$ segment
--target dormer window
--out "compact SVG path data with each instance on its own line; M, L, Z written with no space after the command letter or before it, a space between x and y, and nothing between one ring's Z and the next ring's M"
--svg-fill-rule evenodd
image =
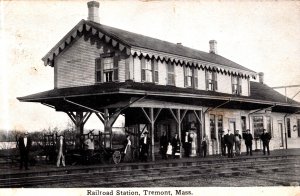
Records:
M207 71L205 72L206 78L206 90L213 91L217 91L217 73L214 71L205 70Z
M232 76L232 94L240 95L242 92L242 87L241 83L242 85L241 77L237 76Z
M102 57L96 59L96 69L95 67L96 73L96 83L111 82L118 81L118 57L113 55L114 54L104 54L100 56Z
M198 88L198 70L195 68L188 67L184 67L184 71L185 87Z

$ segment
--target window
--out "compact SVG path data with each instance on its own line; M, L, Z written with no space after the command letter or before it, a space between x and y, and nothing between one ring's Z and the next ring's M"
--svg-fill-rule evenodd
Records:
M111 58L103 58L103 82L109 82L113 81L114 66L113 65L113 58L109 57Z
M300 119L297 119L297 125L298 137L300 137Z
M231 77L232 81L232 94L240 95L242 92L242 87L241 83L242 85L241 77L235 76L233 76Z
M147 59L144 59L143 57L142 61L141 66L142 64L142 75L141 77L142 81L147 82L152 82L153 77L152 74L152 69L151 60Z
M167 78L167 84L170 85L175 85L175 75L174 68L174 64L170 64L172 63L170 61L167 65L167 75L168 73Z
M158 69L158 65L156 60L154 60L142 58L141 61L141 81L144 82L153 82L158 83L159 79Z
M113 54L103 54L101 58L97 58L95 62L96 66L95 70L96 74L96 81L97 83L104 82L110 82L117 81L118 79L118 58L117 56L113 56Z
M195 68L188 67L184 67L184 79L185 87L199 88L198 87L198 70Z
M205 73L206 77L206 89L210 91L216 91L217 89L217 73L213 71L208 71L207 69Z
M223 116L222 115L218 115L218 123L217 121L218 125L218 133L220 136L223 130Z
M158 68L158 64L156 60L153 60L153 64L154 70L153 69L154 73L154 82L157 83L159 82L159 77Z
M185 79L185 86L188 87L192 87L193 82L193 78L192 69L189 67L184 67Z
M291 131L290 118L285 119L287 120L287 124L286 127L287 125L287 130L288 138L291 138Z
M211 114L210 117L210 135L211 139L216 139L216 128L215 130L216 124L215 119L215 115Z
M241 121L242 135L244 139L244 135L246 134L246 116L241 116Z
M271 137L273 137L272 122L272 118L268 116L266 118L266 126L267 124L266 129L268 132L269 134L270 132Z
M262 133L264 128L263 123L263 117L261 116L253 116L253 126L254 134L254 138L258 139Z
M96 60L96 82L101 82L101 77L102 79L101 74L102 76L101 63L101 59L99 58L97 59Z

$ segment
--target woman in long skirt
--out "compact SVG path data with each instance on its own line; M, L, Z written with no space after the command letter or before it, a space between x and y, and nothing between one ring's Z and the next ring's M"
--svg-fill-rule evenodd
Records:
M128 136L127 134L126 139L124 143L124 162L131 162L132 160L132 155L131 142L129 134Z

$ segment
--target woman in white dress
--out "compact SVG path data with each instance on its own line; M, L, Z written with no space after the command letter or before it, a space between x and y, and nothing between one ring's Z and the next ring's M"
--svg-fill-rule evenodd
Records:
M131 162L132 160L132 155L131 142L129 134L128 136L127 134L126 139L124 143L124 162Z

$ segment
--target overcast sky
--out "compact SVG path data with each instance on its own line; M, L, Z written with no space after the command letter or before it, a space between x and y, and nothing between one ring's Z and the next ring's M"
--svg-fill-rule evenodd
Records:
M223 56L254 71L265 73L265 83L270 86L294 85L300 83L300 2L294 1L243 2L239 1L226 2L222 1L192 1L176 2L170 1L166 2L158 1L100 1L100 23L175 43L180 42L185 46L204 51L209 51L209 40L214 39L218 42L218 53ZM53 78L53 68L44 66L41 58L70 30L82 19L87 19L87 1L1 1L1 17L0 21L1 27L0 41L1 53L0 65L1 69L0 74L0 129L25 129L31 131L57 127L65 128L70 121L67 114L56 112L52 109L37 103L21 103L15 98L43 91L53 89L54 85ZM87 123L86 128L94 128L101 123L94 117ZM300 89L299 87L288 89L288 96L293 97ZM300 94L294 98L300 102Z

